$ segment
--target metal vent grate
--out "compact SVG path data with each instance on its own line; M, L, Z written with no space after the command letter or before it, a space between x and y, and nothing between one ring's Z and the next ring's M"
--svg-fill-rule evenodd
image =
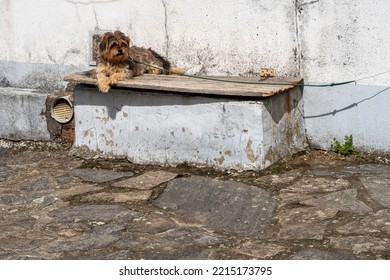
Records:
M67 123L71 121L73 117L73 108L72 104L69 99L70 98L62 97L55 99L52 105L52 111L51 109L52 116L57 122L62 123Z

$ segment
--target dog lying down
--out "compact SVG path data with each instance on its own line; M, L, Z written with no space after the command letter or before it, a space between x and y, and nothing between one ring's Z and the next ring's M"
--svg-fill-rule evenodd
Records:
M110 90L111 85L116 84L117 82L132 78L146 73L161 74L173 73L180 74L184 73L183 69L172 67L170 62L151 49L149 49L133 46L130 47L131 39L119 30L114 32L108 32L102 35L99 46L97 62L96 75L98 87L101 92L106 93ZM136 63L134 60L143 62L144 64ZM165 71L159 69L161 69L167 70Z

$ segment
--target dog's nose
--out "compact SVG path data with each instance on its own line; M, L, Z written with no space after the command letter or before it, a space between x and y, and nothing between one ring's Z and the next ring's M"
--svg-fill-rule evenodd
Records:
M123 54L123 50L122 49L118 49L117 52L118 56L119 55Z

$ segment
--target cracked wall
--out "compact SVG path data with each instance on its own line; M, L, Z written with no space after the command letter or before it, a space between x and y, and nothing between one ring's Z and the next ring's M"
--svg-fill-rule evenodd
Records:
M385 0L373 1L332 0L328 1L321 0L311 1L296 0L297 4L297 28L299 32L299 41L301 52L301 66L300 73L307 80L313 81L334 82L349 80L373 75L390 69L388 66L390 62L390 49L386 47L390 44L390 27L387 16L390 12L390 2ZM384 86L389 85L389 75L363 81L359 84L378 85Z
M366 1L342 0L288 0L280 1L258 0L200 0L196 1L166 0L45 0L39 1L17 0L0 0L0 88L14 87L54 91L62 91L67 86L63 79L66 73L90 69L91 53L91 37L93 33L119 29L131 36L134 44L152 48L191 74L249 76L256 75L261 67L275 68L278 76L302 76L307 83L331 83L361 78L390 70L390 27L388 20L390 5L388 0ZM330 88L315 88L305 87L304 94L306 128L309 141L314 146L326 149L334 137L342 140L346 134L353 134L356 146L369 150L390 151L389 125L389 74L359 80L357 86Z
M275 4L264 1L220 1L212 2L204 0L188 3L176 0L144 1L65 0L43 1L36 3L27 0L13 1L0 0L0 37L5 39L0 41L0 86L25 87L26 76L36 76L37 80L44 78L32 72L41 72L50 68L52 73L60 75L69 70L83 70L89 68L90 56L90 38L92 33L116 29L120 29L130 35L136 45L151 47L168 58L179 66L188 69L188 73L216 75L252 75L258 72L260 67L275 67L281 75L289 76L298 74L294 65L293 41L294 20L291 16L293 2L289 1L283 4ZM60 77L56 79L51 78L54 85L31 83L32 88L56 90L66 87ZM19 69L28 69L32 74ZM282 20L275 21L275 17Z
M300 63L300 72L306 82L320 82L327 83L354 80L358 80L356 85L351 85L329 88L319 88L305 87L304 94L306 132L310 144L314 147L328 150L334 138L343 141L345 135L353 135L354 145L359 151L378 152L390 152L390 114L388 109L390 104L390 73L378 76L374 75L390 70L390 49L386 46L390 45L390 27L387 16L390 12L390 2L385 0L373 1L322 0L318 1L297 1L297 27L301 54Z
M390 65L390 50L386 47L390 42L390 28L386 21L390 6L386 0L368 2L347 0L335 1L316 0L312 1L297 0L275 1L258 0L246 1L223 0L213 1L203 0L187 2L172 0L125 1L121 0L60 0L35 2L24 0L14 1L0 0L0 86L28 87L41 89L58 90L65 87L61 76L66 71L89 69L91 33L120 29L131 36L135 44L152 48L169 58L174 63L194 74L221 75L254 75L263 67L273 67L279 76L303 76L306 81L320 82L337 81L364 76L368 73L376 73ZM379 78L365 83L376 85L386 84L388 80ZM52 81L52 85L31 81L25 77ZM45 79L42 72L49 76Z
M137 45L151 47L166 56L176 64L195 74L222 75L252 75L258 72L260 67L273 67L280 76L302 76L306 79L318 82L340 80L377 72L378 66L386 67L390 61L390 51L386 47L390 42L389 29L386 16L390 10L390 6L386 0L375 1L375 3L348 0L336 1L313 1L295 0L274 2L262 0L252 1L212 1L202 0L187 3L177 0L134 1L114 0L62 0L33 2L25 0L15 1L0 0L0 53L1 85L27 86L23 74L17 75L20 68L37 69L45 65L55 65L56 72L62 73L64 69L84 69L89 67L90 57L90 38L92 33L116 29L120 29L129 34ZM64 83L54 79L55 86L51 86L49 90L63 87ZM5 73L7 67L11 67L12 76ZM373 84L384 84L378 78ZM35 82L30 87L36 87Z

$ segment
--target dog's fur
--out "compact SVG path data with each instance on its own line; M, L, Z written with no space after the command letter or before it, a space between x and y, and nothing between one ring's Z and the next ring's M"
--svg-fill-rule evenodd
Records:
M153 50L134 46L130 47L131 42L130 38L120 31L112 32L108 32L102 35L97 59L98 63L96 73L98 87L101 92L107 93L112 85L120 81L132 78L146 73L161 74L161 72L170 73L158 69L134 62L130 58L170 71L176 71L183 72L176 68L172 68L169 62L164 58Z

